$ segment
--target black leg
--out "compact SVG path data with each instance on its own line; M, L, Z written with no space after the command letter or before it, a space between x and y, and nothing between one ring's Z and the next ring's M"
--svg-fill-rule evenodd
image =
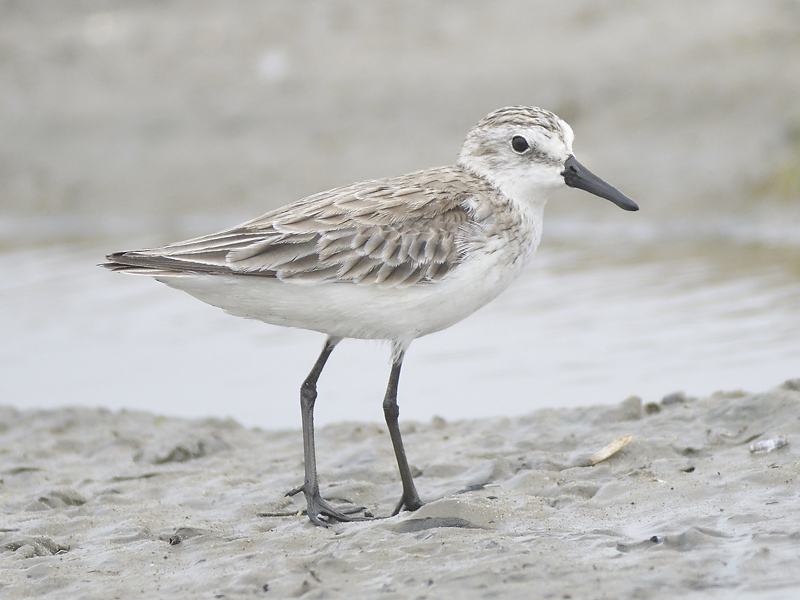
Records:
M340 342L341 338L329 337L326 341L322 351L314 366L301 387L301 409L304 455L305 481L302 486L291 491L286 495L293 495L302 491L307 501L307 513L309 518L314 524L327 527L331 519L342 521L364 520L364 517L353 517L333 508L320 496L315 454L313 411L317 395L316 384L329 357L336 345ZM345 512L360 512L363 507L356 507Z
M419 497L415 487L406 456L398 423L399 409L397 402L397 395L400 372L404 355L404 350L395 350L396 358L393 362L389 380L383 404L383 408L387 425L391 438L398 466L403 487L403 494L393 513L394 516L404 509L411 511L419 509L423 504Z

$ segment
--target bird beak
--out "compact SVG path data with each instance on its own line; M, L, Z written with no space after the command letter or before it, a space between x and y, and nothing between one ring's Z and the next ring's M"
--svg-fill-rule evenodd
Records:
M621 208L628 211L635 211L639 210L638 205L630 198L592 173L588 169L578 162L574 155L570 155L566 161L564 171L561 173L567 186L584 190L599 197L609 200Z

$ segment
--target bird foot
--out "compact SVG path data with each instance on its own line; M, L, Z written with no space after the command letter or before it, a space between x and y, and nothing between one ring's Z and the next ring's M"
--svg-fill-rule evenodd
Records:
M404 510L410 511L412 512L417 510L424 505L415 491L412 493L408 493L404 492L403 495L393 511L392 516L395 516Z
M306 492L304 485L289 491L285 496L293 496L302 491L306 498L307 506L306 513L313 524L328 528L333 521L343 522L366 521L376 518L366 512L366 507L358 506L337 509L333 507L325 500L321 496L318 490L310 493ZM363 511L365 513L362 517L355 514Z

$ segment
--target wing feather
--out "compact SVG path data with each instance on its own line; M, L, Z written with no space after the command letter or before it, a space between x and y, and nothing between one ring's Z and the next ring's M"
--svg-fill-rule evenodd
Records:
M497 194L486 182L457 166L426 170L396 178L357 184L320 193L271 212L232 229L155 249L111 255L111 268L151 268L174 273L183 271L236 273L277 278L297 283L317 283L335 281L391 287L436 282L458 267L463 255L459 250L459 236L475 225L474 194L479 193Z

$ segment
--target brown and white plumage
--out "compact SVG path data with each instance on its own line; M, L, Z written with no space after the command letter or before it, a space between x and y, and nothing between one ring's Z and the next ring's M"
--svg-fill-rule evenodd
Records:
M456 167L442 167L389 179L365 182L320 193L278 209L231 229L156 249L112 254L110 268L152 275L175 275L184 272L254 275L299 283L347 282L385 287L399 287L439 281L460 260L458 246L467 231L459 231L476 217L466 206L475 189L480 194L492 193L486 182Z
M633 201L586 170L572 155L573 131L551 111L521 106L500 109L481 120L468 134L455 165L424 170L397 177L362 182L312 195L231 229L158 248L110 254L105 267L124 272L149 275L232 314L280 325L316 330L330 337L301 390L306 480L298 490L306 494L309 518L319 526L352 518L330 507L320 496L315 467L312 418L317 379L332 349L344 337L388 340L393 344L393 364L384 407L403 483L403 496L395 512L421 506L408 468L397 423L396 392L403 355L413 339L446 328L489 302L516 278L535 251L541 236L544 205L552 192L565 185L581 188L632 211L638 208Z

